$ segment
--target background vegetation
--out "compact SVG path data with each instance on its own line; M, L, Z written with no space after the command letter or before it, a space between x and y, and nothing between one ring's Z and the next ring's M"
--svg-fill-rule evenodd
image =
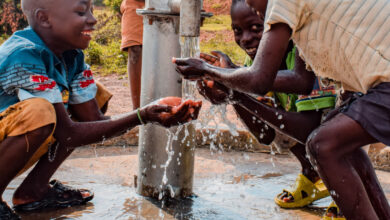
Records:
M21 29L27 26L27 21L23 14L21 10L20 4L20 0L1 0L0 3L0 35L2 39L16 31L16 30Z
M123 0L94 0L95 7L94 13L98 21L94 35L89 47L85 52L86 56L86 60L91 66L95 73L104 75L113 74L117 74L122 75L126 74L127 57L127 53L120 51L121 34L120 19L121 21L120 10L120 5ZM213 50L219 50L226 53L238 64L242 64L246 53L240 49L234 42L233 35L231 28L231 21L228 12L229 5L223 0L205 0L206 10L211 10L217 14L213 17L205 20L204 25L201 29L201 50L208 53ZM0 0L0 43L4 42L14 31L21 29L27 26L27 22L20 9L20 0ZM206 2L212 2L209 4Z

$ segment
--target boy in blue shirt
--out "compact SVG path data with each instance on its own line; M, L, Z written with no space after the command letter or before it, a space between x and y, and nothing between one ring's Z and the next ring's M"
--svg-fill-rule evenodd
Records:
M97 88L90 69L84 62L84 53L80 50L88 47L96 21L92 13L92 0L22 0L22 8L28 20L30 27L16 33L0 46L0 192L1 195L11 180L34 164L38 162L22 183L16 190L13 197L13 203L16 210L29 211L47 207L64 207L86 203L93 198L93 193L88 190L73 189L64 185L58 181L48 181L61 164L72 152L75 147L93 143L112 136L120 134L131 128L144 123L155 122L167 127L188 121L197 117L200 106L185 102L179 106L178 111L172 112L172 106L152 104L119 117L111 118L104 116L99 109L98 104L95 98ZM20 219L4 201L0 200L0 219ZM69 114L78 121L74 122L70 118ZM163 119L161 113L169 113Z

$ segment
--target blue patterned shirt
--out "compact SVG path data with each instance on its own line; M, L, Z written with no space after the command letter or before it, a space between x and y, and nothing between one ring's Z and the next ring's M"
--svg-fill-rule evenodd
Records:
M56 56L45 44L32 28L28 27L26 29L16 32L6 41L0 47L0 112L2 112L10 106L24 100L35 97L40 97L45 99L52 103L64 103L66 108L69 104L79 104L89 101L95 97L97 88L88 65L84 61L84 53L80 50L72 50L64 52L61 59Z

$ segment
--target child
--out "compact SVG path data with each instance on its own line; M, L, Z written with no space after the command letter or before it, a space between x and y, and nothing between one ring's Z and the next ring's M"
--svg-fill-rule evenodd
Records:
M84 56L81 50L88 47L96 21L92 14L92 0L22 0L22 8L31 26L15 33L0 47L0 191L1 196L11 180L37 162L35 166L15 192L13 196L13 202L16 210L29 211L49 207L66 207L85 203L93 198L93 193L88 190L74 189L64 185L58 181L48 181L61 164L71 153L75 147L93 143L118 134L143 123L155 122L167 127L188 121L196 118L200 107L187 101L176 108L174 114L171 106L157 104L152 104L132 112L111 119L102 115L95 100L96 88L91 72L84 62ZM0 203L0 219L20 219L1 198ZM74 122L70 118L69 114L78 121Z
M360 147L380 141L389 146L390 110L389 96L390 88L389 64L390 56L388 48L390 38L386 38L390 27L386 22L389 17L390 6L386 0L363 0L346 2L339 0L246 0L259 14L266 11L265 30L253 66L236 70L219 69L196 59L177 59L178 69L184 76L192 79L205 77L216 80L233 89L259 94L263 94L269 91L290 92L300 93L310 88L311 84L302 83L306 79L315 76L310 70L323 77L328 77L341 82L344 89L362 93L356 94L328 117L326 122L313 131L306 144L311 161L315 166L337 204L347 219L390 219L390 207L367 155ZM295 71L288 74L279 74L277 71L291 38L295 41L300 54L297 58Z
M127 70L129 78L131 92L131 96L133 105L133 109L137 109L140 105L141 78L142 57L143 23L143 17L136 14L136 9L140 8L144 8L145 0L123 0L120 8L122 15L122 20L121 27L122 37L121 50L128 52L128 59Z
M325 89L318 90L320 86L317 80L317 82L311 96L297 99L297 95L289 95L282 93L275 93L274 96L278 103L280 103L279 108L273 108L255 100L246 95L242 94L248 102L259 106L259 110L255 115L241 106L246 104L245 100L240 100L240 104L233 103L233 106L240 117L261 144L270 144L273 140L276 145L289 145L291 152L297 157L301 164L302 168L302 173L297 178L295 188L289 191L286 190L275 198L275 202L280 206L286 208L296 208L305 206L318 199L328 196L328 192L306 156L304 143L307 137L313 129L319 125L324 110L334 107L335 100L333 87L326 88L330 94L321 94ZM246 62L247 67L251 65L251 60L255 58L258 46L262 35L264 20L260 17L246 4L244 0L233 0L231 8L232 27L236 42L248 55ZM199 92L202 94L214 104L218 104L225 103L229 101L227 90L223 85L214 82L212 89L205 85L209 82L199 81L198 84ZM226 68L237 68L226 55L220 52L212 52L214 56L205 54L201 54L201 58L211 64ZM269 124L269 115L283 117L284 130L289 130L291 136L299 141L288 140L280 134L280 122L277 124ZM279 70L291 69L294 67L295 49L285 55L286 61L280 65ZM268 127L267 124L276 129L276 138L274 129ZM236 95L239 93L235 91ZM257 118L255 121L253 117ZM307 194L302 195L303 192ZM296 113L298 107L298 113Z

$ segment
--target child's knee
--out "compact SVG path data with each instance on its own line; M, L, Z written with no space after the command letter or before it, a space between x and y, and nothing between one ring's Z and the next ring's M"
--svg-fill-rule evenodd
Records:
M131 46L128 51L129 51L129 60L132 64L136 64L141 57L142 53L142 47L141 45L137 45L135 46Z
M24 134L38 129L48 125L53 130L55 126L56 122L56 115L54 107L51 103L46 100L42 98L34 98L25 100L14 105L5 110L2 115L2 123L3 129L0 130L0 134L3 134L3 137L12 136L16 136ZM42 131L46 134L46 128Z
M43 142L49 137L52 135L54 130L55 126L54 124L49 124L35 130L29 133L32 135L37 136L42 138L42 142Z
M34 126L26 130L32 135L43 138L43 142L52 134L55 128L56 116L54 106L49 102L45 99L39 98L35 98L30 100L32 101L26 105L23 113L24 115L24 123ZM38 126L35 130L34 128Z
M335 140L334 142L334 138L329 138L328 134L327 136L325 131L324 131L320 129L315 129L308 138L307 142L306 143L306 150L312 164L316 164L319 165L325 163L331 159L333 159L338 156L337 155L337 144Z
M37 119L42 119L44 118L49 121L56 121L56 115L55 110L53 104L46 100L47 99L39 98L35 98L31 101L33 101L32 105L34 105L34 108L29 108L29 116L32 120Z

